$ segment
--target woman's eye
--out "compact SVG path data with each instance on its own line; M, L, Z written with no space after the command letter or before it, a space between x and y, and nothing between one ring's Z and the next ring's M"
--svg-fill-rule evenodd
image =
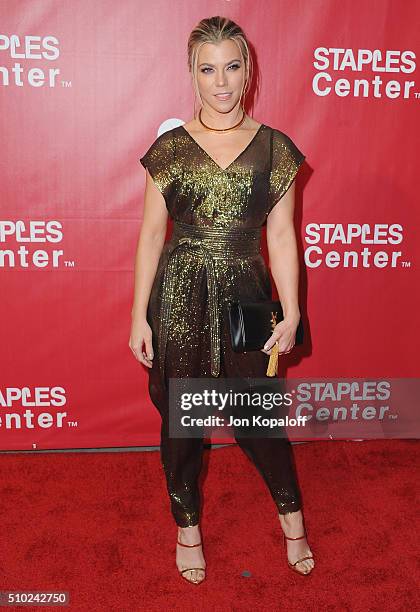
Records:
M201 72L206 73L207 73L213 69L209 67L205 67L201 69ZM228 67L228 69L233 68L235 70L241 67L240 66L239 64L233 64Z

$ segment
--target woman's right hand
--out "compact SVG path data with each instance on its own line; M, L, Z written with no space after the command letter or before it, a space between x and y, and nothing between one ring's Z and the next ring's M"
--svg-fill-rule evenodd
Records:
M137 360L149 368L151 368L153 364L153 357L154 355L152 343L152 330L145 317L141 319L134 319L132 323L131 332L129 343L129 346ZM144 342L145 348L142 347Z

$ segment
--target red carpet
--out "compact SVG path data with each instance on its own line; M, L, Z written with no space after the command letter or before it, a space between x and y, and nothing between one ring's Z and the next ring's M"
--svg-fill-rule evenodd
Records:
M236 445L205 452L203 475L204 499L202 529L208 571L205 583L191 586L178 575L175 563L176 528L170 513L158 452L23 454L8 454L2 456L0 566L1 590L69 590L72 610L132 612L138 610L259 610L398 611L418 608L415 588L418 557L414 544L416 529L416 469L418 445L416 441L376 440L364 442L315 442L293 446L303 495L308 538L317 563L311 576L299 576L288 569L275 506L258 472ZM27 607L18 609L37 610L48 609ZM241 576L246 569L252 576Z

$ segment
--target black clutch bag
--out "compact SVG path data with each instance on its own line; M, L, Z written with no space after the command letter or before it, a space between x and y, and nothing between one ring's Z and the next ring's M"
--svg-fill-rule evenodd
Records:
M254 302L232 301L228 303L228 311L231 343L233 351L240 353L250 351L261 350L272 333L274 328L284 317L280 301L260 301ZM303 344L303 328L302 319L300 319L296 332L295 345Z

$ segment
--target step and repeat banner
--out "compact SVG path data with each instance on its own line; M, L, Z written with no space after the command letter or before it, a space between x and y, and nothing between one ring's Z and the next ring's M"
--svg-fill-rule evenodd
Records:
M160 418L148 395L148 370L135 360L129 347L135 252L142 219L145 171L138 161L160 132L193 118L193 93L187 66L187 42L190 31L203 18L222 14L241 25L251 42L258 79L246 108L255 119L287 133L307 157L296 184L296 227L301 261L300 304L306 335L304 344L284 358L288 378L411 378L418 377L418 328L415 317L419 309L418 240L419 61L419 2L343 0L283 0L180 1L44 0L0 1L1 204L0 225L1 322L0 449L13 450L115 447L159 444Z

